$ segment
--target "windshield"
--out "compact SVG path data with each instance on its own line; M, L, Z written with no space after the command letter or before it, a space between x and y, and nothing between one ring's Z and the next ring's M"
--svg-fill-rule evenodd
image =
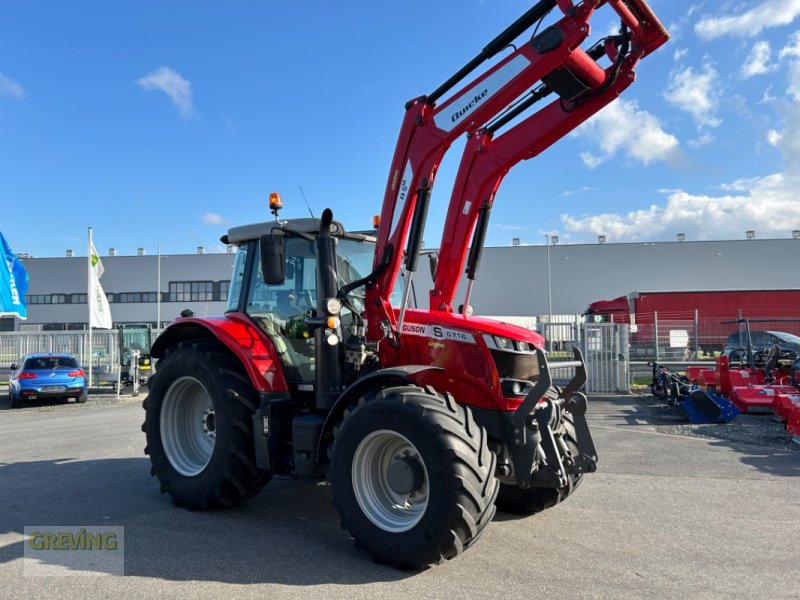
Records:
M228 295L227 306L227 311L233 311L238 310L244 277L248 246L247 244L243 244L238 248L233 267L233 271Z
M339 238L337 248L337 266L340 287L351 282L356 281L370 274L372 270L375 246L371 243ZM402 300L405 281L399 275L389 300L392 306L399 307ZM354 304L363 304L365 293L365 287L361 286L350 293L350 298L355 301Z
M783 341L796 344L800 344L800 337L789 333L776 331L770 332L776 337Z

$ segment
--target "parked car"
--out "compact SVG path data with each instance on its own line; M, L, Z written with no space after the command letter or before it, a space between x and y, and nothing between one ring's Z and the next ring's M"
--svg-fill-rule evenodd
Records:
M12 408L22 407L25 402L38 400L75 398L77 402L84 403L87 399L87 379L76 358L69 354L31 354L22 357L19 363L11 365L12 373L9 382L9 394Z
M789 333L778 331L767 331L758 330L750 332L753 353L754 352L767 350L776 345L783 351L791 351L800 357L800 337ZM723 351L725 355L730 357L733 352L737 350L745 349L747 345L747 338L744 332L728 335Z

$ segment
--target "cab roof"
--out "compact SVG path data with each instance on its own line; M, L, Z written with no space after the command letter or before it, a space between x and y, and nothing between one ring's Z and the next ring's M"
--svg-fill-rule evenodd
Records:
M296 219L261 222L230 228L227 234L221 237L222 243L236 245L259 238L263 235L271 233L276 230L285 229L300 233L315 234L319 232L321 219L315 218L300 218ZM358 233L347 233L341 223L337 221L332 221L330 227L331 235L375 242L374 237Z

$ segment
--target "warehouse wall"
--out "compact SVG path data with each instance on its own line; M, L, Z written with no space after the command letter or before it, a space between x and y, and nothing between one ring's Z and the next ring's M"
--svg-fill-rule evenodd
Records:
M742 289L800 289L800 240L790 239L756 240L613 244L561 245L550 246L551 287L553 314L582 313L592 301L614 298L635 291L711 290ZM475 286L472 303L479 314L540 315L548 313L547 281L547 248L543 246L488 248L482 260L479 276Z
M583 312L591 301L611 298L637 291L750 289L800 289L800 239L730 241L559 245L550 247L552 314L575 314ZM477 314L517 316L548 315L547 247L541 246L495 247L485 249L472 299ZM28 294L86 293L86 257L69 258L36 258L23 260L30 277ZM230 254L162 255L162 291L168 292L170 281L228 281L234 257ZM157 256L102 257L105 270L102 283L107 293L156 291ZM87 304L28 305L29 323L86 322ZM156 302L146 303L113 303L111 309L114 322L156 321ZM162 302L162 320L170 320L187 306L200 315L222 314L225 302ZM427 292L431 281L427 261L423 256L415 276L418 304L427 307ZM463 302L465 286L463 281L455 305Z

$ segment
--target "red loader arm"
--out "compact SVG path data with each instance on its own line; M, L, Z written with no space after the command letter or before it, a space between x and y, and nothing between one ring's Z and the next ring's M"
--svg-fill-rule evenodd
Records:
M562 44L558 49L562 61L559 70L542 74L543 84L533 91L529 97L487 126L478 130L468 139L461 161L447 215L439 255L439 263L430 297L430 309L453 312L452 304L467 254L467 242L472 234L472 247L466 272L470 281L464 306L468 305L472 282L475 278L491 207L497 190L505 174L517 163L538 155L612 101L635 80L634 69L639 60L667 41L667 34L643 0L625 3L620 0L609 0L608 4L618 12L624 25L622 34L607 39L587 52L577 48L570 50ZM536 102L554 91L559 98L495 138L495 132ZM594 60L606 54L613 64L602 70ZM585 2L577 11L587 9Z
M386 187L376 249L373 275L367 288L368 338L378 340L396 330L397 322L389 300L403 257L402 247L413 228L408 244L410 261L405 267L414 272L430 193L438 166L451 143L465 132L477 130L550 73L567 67L582 80L588 81L593 89L602 88L607 78L606 72L580 47L590 33L588 22L596 8L604 4L607 0L586 0L575 7L569 0L541 0L484 48L480 54L430 95L408 101ZM635 50L640 58L666 41L666 33L644 0L608 0L631 30L639 48ZM539 22L557 6L565 14L558 22L516 49L496 65L464 86L439 107L435 102L484 61L494 56L535 23ZM455 196L460 209L451 204L450 213L462 209L463 196ZM452 239L447 232L455 229L453 222L445 232L445 238ZM550 143L577 125L573 124ZM468 235L462 238L464 252ZM400 317L408 301L404 298Z

